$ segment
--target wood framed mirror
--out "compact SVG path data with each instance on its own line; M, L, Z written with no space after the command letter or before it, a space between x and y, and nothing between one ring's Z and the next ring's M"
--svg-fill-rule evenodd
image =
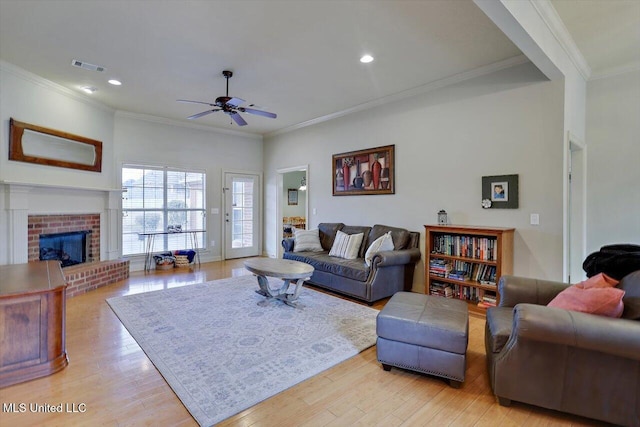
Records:
M18 121L10 118L9 160L89 171L101 172L102 160L102 142L84 137Z

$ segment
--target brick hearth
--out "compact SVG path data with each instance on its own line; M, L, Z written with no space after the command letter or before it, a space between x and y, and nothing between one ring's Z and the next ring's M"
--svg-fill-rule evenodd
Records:
M129 278L129 260L119 259L117 260L80 264L64 268L63 270L68 286L66 292L67 298L73 297L112 283Z
M89 248L87 256L88 262L64 268L63 272L68 284L66 295L69 298L127 278L129 277L129 261L121 259L106 261L100 261L100 214L67 214L63 215L28 215L28 262L39 261L39 235L44 234L91 230Z

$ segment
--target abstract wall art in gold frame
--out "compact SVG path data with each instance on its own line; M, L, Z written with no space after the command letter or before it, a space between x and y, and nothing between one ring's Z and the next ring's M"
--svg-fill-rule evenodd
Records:
M395 144L367 149L337 154L332 155L333 196L361 195L395 194L395 172L394 168L395 158Z

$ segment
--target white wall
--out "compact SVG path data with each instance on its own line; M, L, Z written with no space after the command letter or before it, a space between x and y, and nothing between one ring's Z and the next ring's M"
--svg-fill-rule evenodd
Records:
M265 193L268 199L277 189L275 170L298 164L309 164L309 207L318 211L307 220L310 228L321 222L341 222L354 225L387 224L421 232L424 251L424 224L434 224L439 209L445 209L454 224L485 225L516 227L514 273L525 276L560 280L562 276L563 81L550 82L531 64L527 63L399 102L270 138L265 141ZM396 195L382 195L331 197L331 154L389 144L396 145ZM481 179L483 175L519 174L520 192L520 208L515 210L481 209ZM279 241L274 209L267 209L265 228L266 251L272 257ZM416 270L415 291L423 288L423 264ZM540 226L529 226L529 213L540 213Z
M587 243L588 253L596 251L603 245L617 243L631 243L640 244L640 69L625 74L589 81L587 89L587 128L588 164Z
M30 214L100 213L101 217L101 234L100 251L102 260L118 257L118 244L113 237L117 231L112 225L115 212L112 194L105 190L114 188L113 132L114 124L114 111L91 100L85 96L55 84L6 62L0 61L0 165L0 265L27 262L27 219ZM10 117L23 122L95 139L102 142L102 172L93 172L13 161L8 160ZM80 190L71 190L65 187L78 187Z
M0 181L7 181L66 186L77 186L95 188L113 188L114 167L113 156L113 141L114 111L90 100L85 96L62 87L5 62L0 62L0 86L2 95L0 99L0 117L1 121L0 148ZM9 118L20 121L97 140L102 142L102 172L98 173L50 166L46 166L8 160Z
M119 171L117 181L120 182L120 170L123 163L131 163L149 165L168 165L181 168L191 168L205 171L207 178L206 186L207 208L207 250L201 254L202 262L221 259L222 227L224 214L222 210L222 171L245 171L262 173L263 145L261 137L241 132L223 132L196 125L183 125L178 122L119 112L116 115L114 136L116 165ZM133 262L132 269L141 269L141 262ZM211 208L220 208L220 215L211 214ZM216 243L214 247L208 247L213 239Z
M585 219L578 217L569 217L569 182L568 178L569 160L569 144L567 136L569 133L583 141L586 127L585 120L586 83L591 71L550 1L534 0L472 0L545 75L553 81L564 80L564 135L563 142L564 148L563 197L564 201L563 214L563 280L568 279L569 272L575 268L569 265L569 253L585 253L585 242L573 227Z

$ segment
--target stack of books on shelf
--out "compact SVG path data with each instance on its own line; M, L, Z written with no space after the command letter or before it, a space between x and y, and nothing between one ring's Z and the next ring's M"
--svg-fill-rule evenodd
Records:
M437 282L433 282L430 287L429 293L432 295L442 296L448 298L452 298L457 297L456 293L455 293L452 285Z
M452 269L451 263L441 259L431 259L429 262L429 273L436 276L446 278Z
M440 254L485 260L497 260L497 247L495 238L453 235L442 234L434 237L433 251Z
M464 270L459 270L455 269L457 270L451 270L448 275L448 278L456 280L459 280L464 281L469 279L469 274Z
M496 305L497 299L495 295L490 295L492 294L485 293L482 298L478 303L477 306L483 308L495 307Z

